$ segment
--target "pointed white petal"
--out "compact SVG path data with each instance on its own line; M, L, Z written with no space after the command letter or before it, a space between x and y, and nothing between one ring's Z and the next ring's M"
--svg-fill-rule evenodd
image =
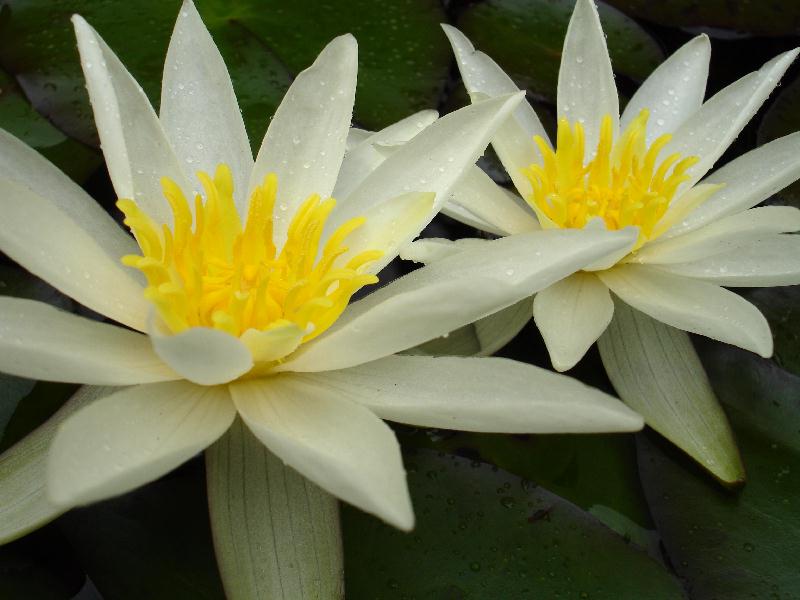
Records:
M278 178L278 203L282 209L274 214L274 236L277 247L282 247L289 224L298 206L314 193L326 198L332 194L342 161L354 103L357 71L357 44L352 35L347 34L336 38L325 47L312 65L297 76L277 110L270 124L259 151L249 185L250 190L259 185L267 174L274 173Z
M240 338L242 343L249 349L255 363L279 360L294 351L300 344L306 332L294 323L288 323L263 331L249 328Z
M352 151L368 139L374 132L353 127L348 132L346 143L346 152Z
M110 318L140 331L144 329L149 306L144 296L144 288L117 259L112 258L97 243L90 233L50 202L17 183L0 179L0 250L31 272L87 307Z
M635 431L643 426L643 419L616 399L570 378L530 365L502 358L392 356L349 369L321 373L295 374L298 379L337 399L357 401L385 419L414 425L470 431L516 433L545 433Z
M0 129L0 178L14 181L50 203L86 231L96 243L113 261L127 254L138 252L138 246L132 237L119 226L101 206L68 177L37 152L10 134Z
M540 161L541 154L531 138L537 135L548 141L548 136L533 108L526 102L521 102L509 118L498 130L492 141L492 145L521 194L526 195L529 191L530 185L520 170ZM473 102L517 92L519 89L511 79L489 56L475 49L471 42L457 29L444 23L442 26L452 46L464 84Z
M685 120L700 108L704 98L707 80L711 48L708 36L703 33L686 43L669 57L666 61L656 68L640 87L628 103L621 117L620 127L623 131L639 114L644 108L650 112L647 129L647 144L652 143L658 136L676 131Z
M564 44L559 72L557 95L558 119L565 118L572 122L580 121L583 125L585 136L585 156L588 160L594 155L598 142L602 118L608 114L612 120L612 131L616 139L619 128L619 108L618 97L605 37L594 0L578 0L569 23Z
M626 303L660 321L677 328L738 346L757 353L765 358L771 356L773 346L772 337L766 319L753 305L737 295L714 284L678 276L642 265L621 265L611 270L597 273L601 280Z
M403 259L425 264L433 263L471 248L475 248L491 242L491 240L480 238L463 238L454 241L442 238L422 238L409 244L404 247L399 256Z
M683 235L647 244L631 257L629 262L648 264L662 264L683 263L703 259L749 245L755 240L768 234L800 231L800 209L788 206L765 206L751 209L726 217Z
M477 216L462 206L454 203L446 203L441 209L440 213L445 215L473 228L499 236L506 236L505 232L494 225Z
M609 269L629 254L637 241L639 233L639 228L635 226L629 226L622 230L628 234L631 243L621 247L614 252L608 254L584 267L584 271L597 271ZM606 231L607 227L603 219L596 216L588 222L584 229L588 231L593 230Z
M94 321L65 312L40 302L8 297L0 297L0 371L33 379L102 385L126 385L179 379L178 375L166 366L153 351L147 337L123 328Z
M733 160L703 180L704 184L720 184L724 186L664 235L664 238L674 237L696 229L712 221L752 207L789 185L800 177L800 132L796 132L763 145Z
M800 235L795 234L787 235L770 235L724 252L692 262L664 265L658 267L676 275L704 280L719 285L737 287L762 287L800 284Z
M394 281L350 306L329 331L304 346L276 369L295 371L320 371L350 367L398 352L447 333L502 309L552 284L592 261L630 242L628 232L565 230L548 230L515 235L492 241L428 265Z
M216 385L229 382L248 372L253 366L253 356L247 346L240 340L222 331L204 327L194 327L174 335L163 333L154 322L150 328L150 338L156 354L176 372L189 381L202 385Z
M217 166L223 163L229 166L233 175L234 195L240 215L247 214L247 184L254 164L246 131L227 69L217 48L191 0L184 0L170 42L165 62L161 96L160 117L162 124L189 179L199 170L213 175Z
M798 50L792 50L776 57L767 63L759 70L739 79L716 94L681 125L663 151L664 157L677 151L684 156L698 156L701 160L686 172L692 178L682 186L687 189L705 175L737 136L767 98L797 55Z
M324 386L311 385L293 375L286 375L238 382L229 387L240 415L251 430L267 447L287 464L327 491L401 529L411 530L414 520L399 445L391 429L367 409L339 396Z
M554 367L558 371L564 371L573 367L605 330L612 318L614 307L607 287L594 274L578 272L552 285L538 293L534 298L533 313L534 319L544 339Z
M103 398L79 410L61 424L50 448L47 470L47 493L50 501L59 506L68 507L90 503L127 492L162 476L210 445L228 429L237 413L225 387L202 387L181 381L130 387Z
M73 19L83 69L108 170L118 197L133 199L158 223L172 224L172 215L167 201L163 196L160 181L161 177L170 177L187 193L193 189L187 185L180 166L160 122L142 89L107 45L82 17L75 15Z

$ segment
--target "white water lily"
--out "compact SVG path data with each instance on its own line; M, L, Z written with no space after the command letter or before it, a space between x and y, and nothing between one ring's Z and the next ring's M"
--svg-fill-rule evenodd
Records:
M160 116L113 52L81 17L73 18L82 64L110 176L135 242L92 199L44 159L7 133L0 132L0 251L85 306L127 327L83 318L34 301L0 297L0 371L37 379L125 387L79 410L62 423L50 448L47 488L50 501L62 509L123 493L164 474L220 438L239 414L256 437L287 464L333 494L406 530L414 523L398 442L382 418L425 426L506 432L631 431L642 427L642 419L615 399L560 375L504 359L466 359L395 356L399 352L489 314L629 243L627 237L599 231L583 239L568 230L530 239L520 236L416 271L351 304L352 293L377 281L377 272L432 219L452 185L485 148L496 129L520 100L519 95L490 100L443 117L353 185L342 166L356 86L357 50L353 36L338 37L295 80L271 122L254 162L226 66L192 3L184 3L166 57ZM537 265L523 259L532 251L542 254ZM340 204L328 197L338 187Z
M610 323L614 308L610 291L636 309L671 326L739 346L767 357L773 352L772 336L764 316L751 304L725 288L800 284L800 237L785 234L800 230L800 210L784 206L753 207L800 176L800 132L775 140L705 176L772 91L797 54L797 49L780 55L703 102L711 47L705 34L692 39L656 69L633 96L620 117L619 103L610 61L596 8L592 0L578 0L565 38L557 89L558 131L556 143L552 145L531 105L520 104L491 142L520 196L500 188L481 172L470 171L471 184L460 183L449 214L492 233L507 235L536 230L574 230L591 236L598 229L618 230L634 227L639 233L628 247L537 293L532 314L543 336L556 370L566 370L575 365ZM464 82L473 102L517 91L517 87L491 58L476 49L460 31L445 25ZM465 248L442 240L420 240L404 252L404 256L427 263Z

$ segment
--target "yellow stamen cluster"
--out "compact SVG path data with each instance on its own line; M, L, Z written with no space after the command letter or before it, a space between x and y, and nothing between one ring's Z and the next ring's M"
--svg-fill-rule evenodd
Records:
M377 276L363 273L363 267L381 256L381 251L365 251L353 257L344 265L334 264L349 249L344 245L345 239L365 221L358 217L342 224L319 250L324 226L336 200L312 195L298 208L289 226L285 243L279 252L273 241L273 214L277 192L277 177L271 173L252 193L246 222L243 228L233 198L233 182L228 166L219 165L213 179L204 173L197 173L205 191L205 203L198 194L194 200L194 219L187 200L179 186L167 177L161 180L162 188L174 215L174 227L159 226L130 199L119 200L117 204L126 216L125 223L135 235L144 255L125 256L122 263L140 270L147 280L146 296L154 305L165 326L173 333L197 326L217 328L237 337L250 329L263 331L293 322L305 332L304 342L329 328L346 307L352 295L364 285L377 283Z
M559 119L556 151L552 150L547 142L537 135L534 139L542 154L544 164L531 166L524 171L533 188L532 196L528 200L544 227L583 228L592 218L601 217L609 229L619 229L632 225L640 227L638 246L662 233L656 226L668 209L678 187L689 178L685 172L700 160L694 156L683 158L676 152L659 161L659 155L671 138L669 134L660 136L648 146L646 142L647 110L643 110L630 124L615 143L613 137L612 122L609 116L603 117L596 154L588 164L584 165L584 130L579 122L571 126L566 118Z

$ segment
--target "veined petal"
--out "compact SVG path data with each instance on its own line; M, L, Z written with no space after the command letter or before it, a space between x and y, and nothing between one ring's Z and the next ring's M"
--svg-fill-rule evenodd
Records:
M738 346L766 357L771 356L773 347L772 337L766 320L756 307L739 296L714 284L674 275L643 265L621 265L613 269L597 273L601 280L618 296L629 305L668 325Z
M72 20L75 28L84 73L97 127L110 176L118 197L132 199L158 223L172 224L172 213L161 189L160 177L168 177L174 181L187 193L191 192L169 141L160 122L142 89L107 45L82 17L75 15Z
M535 293L579 269L586 264L630 242L629 232L620 231L548 230L515 235L492 241L435 262L396 280L351 305L328 332L303 346L277 369L292 371L324 371L355 366L404 350L478 320Z
M247 185L253 166L253 158L244 124L226 66L212 38L197 12L192 0L184 0L171 37L164 68L159 118L190 181L198 170L212 175L219 164L227 164L232 172L236 204L240 215L247 214Z
M155 353L167 364L184 378L199 385L216 385L226 383L235 379L247 372L253 367L253 356L247 346L240 340L220 330L204 327L194 327L177 334L162 334L156 323L152 321L149 334Z
M113 260L117 260L122 256L136 252L138 247L133 238L117 225L107 212L73 181L37 152L24 143L7 132L0 129L0 178L14 181L50 203L88 233L97 245Z
M735 249L750 245L755 240L769 234L783 233L800 231L800 209L788 206L767 206L746 210L721 219L683 235L663 240L658 239L653 243L646 245L630 257L629 262L648 264L669 264L690 262L707 258L722 253L739 254Z
M539 223L534 214L522 199L497 184L483 171L478 166L473 166L466 171L453 188L452 193L448 201L448 206L457 205L465 209L482 220L491 224L494 231L499 231L506 235L540 229Z
M655 69L638 89L627 105L621 117L620 127L623 131L645 108L650 112L647 128L647 145L651 144L654 140L664 134L677 130L685 120L701 107L705 94L711 50L709 39L706 34L701 34L686 43Z
M772 234L722 253L685 263L660 265L659 268L677 275L705 280L718 285L737 287L762 287L800 284L800 235L796 234L780 235Z
M522 169L540 161L541 155L537 147L533 142L533 137L537 135L547 140L548 136L533 108L526 102L521 102L509 118L497 131L492 141L493 146L520 193L526 195L529 191L530 185L522 173ZM511 79L488 55L476 50L467 37L457 29L444 23L442 26L452 46L464 84L473 102L518 92L519 88Z
M643 425L642 418L619 401L576 380L530 365L502 358L391 356L383 359L347 369L322 373L295 374L295 378L338 400L359 402L384 419L421 426L484 432L527 433L577 433L639 430Z
M701 106L699 110L686 120L674 134L672 139L663 150L665 156L677 152L685 156L698 156L701 160L686 172L692 178L682 185L684 190L690 187L708 172L717 160L733 141L767 98L797 55L799 50L793 50L779 55L768 62L759 70L748 75L731 84L716 94Z
M613 315L614 306L607 287L594 274L578 272L546 288L537 294L534 299L533 312L534 319L544 339L554 367L558 371L564 371L573 367L600 336L609 324Z
M612 120L612 132L615 140L619 130L619 105L617 92L605 37L594 0L578 0L569 23L564 43L559 72L557 95L558 118L568 118L571 122L580 121L583 125L585 136L585 157L588 161L596 150L599 138L602 118L608 114Z
M398 146L405 143L434 122L438 117L437 111L425 110L412 115L385 128L378 132L362 132L363 137L346 152L333 193L333 198L347 198L358 185L380 164L387 158L388 154L379 150L381 146ZM355 131L362 131L351 129L348 138Z
M176 381L130 387L98 400L67 418L60 426L50 448L47 472L47 493L50 501L59 506L69 507L93 502L121 494L154 480L175 468L211 444L229 428L236 414L227 389L223 387L200 387L184 381Z
M319 388L289 373L267 379L236 382L229 387L240 415L251 430L267 447L287 464L327 491L403 530L411 530L414 520L399 445L391 429L367 409L347 399L338 397L325 386Z
M93 235L54 204L18 183L0 179L0 250L31 272L90 309L140 331L144 329L149 306L144 296L143 286L123 267L118 258L112 258L95 240Z
M180 378L153 353L148 337L123 328L91 320L59 310L42 302L8 297L0 297L0 371L32 379L101 385L126 385L172 380Z
M497 128L522 99L521 94L489 100L460 109L439 119L399 148L364 179L352 194L346 198L332 215L326 228L328 235L345 221L363 215L369 207L377 205L386 200L411 191L435 192L435 205L427 221L421 224L420 230L430 221L447 199L453 186L468 168L472 166L485 149Z
M283 246L290 221L300 204L314 193L324 198L332 194L342 161L354 103L357 68L357 44L352 35L347 34L336 38L325 47L312 65L297 76L273 117L259 151L249 184L250 191L260 184L268 173L276 173L279 182L278 199L281 207L286 206L286 210L275 211L274 220L274 239L278 249Z
M759 147L733 160L704 179L703 183L725 185L721 189L664 234L663 239L678 236L701 227L707 223L752 207L789 185L800 177L800 132L796 132Z

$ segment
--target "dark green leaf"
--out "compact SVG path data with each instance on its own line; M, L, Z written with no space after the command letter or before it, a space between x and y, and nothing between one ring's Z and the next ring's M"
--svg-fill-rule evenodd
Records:
M764 144L768 142L800 130L800 79L796 79L784 87L780 89L774 101L766 112L758 130L758 144ZM795 182L776 194L778 198L788 204L800 207L800 183Z
M772 331L775 345L773 357L779 365L795 374L800 376L800 286L786 286L784 287L760 288L740 290L743 296L756 305L766 317Z

